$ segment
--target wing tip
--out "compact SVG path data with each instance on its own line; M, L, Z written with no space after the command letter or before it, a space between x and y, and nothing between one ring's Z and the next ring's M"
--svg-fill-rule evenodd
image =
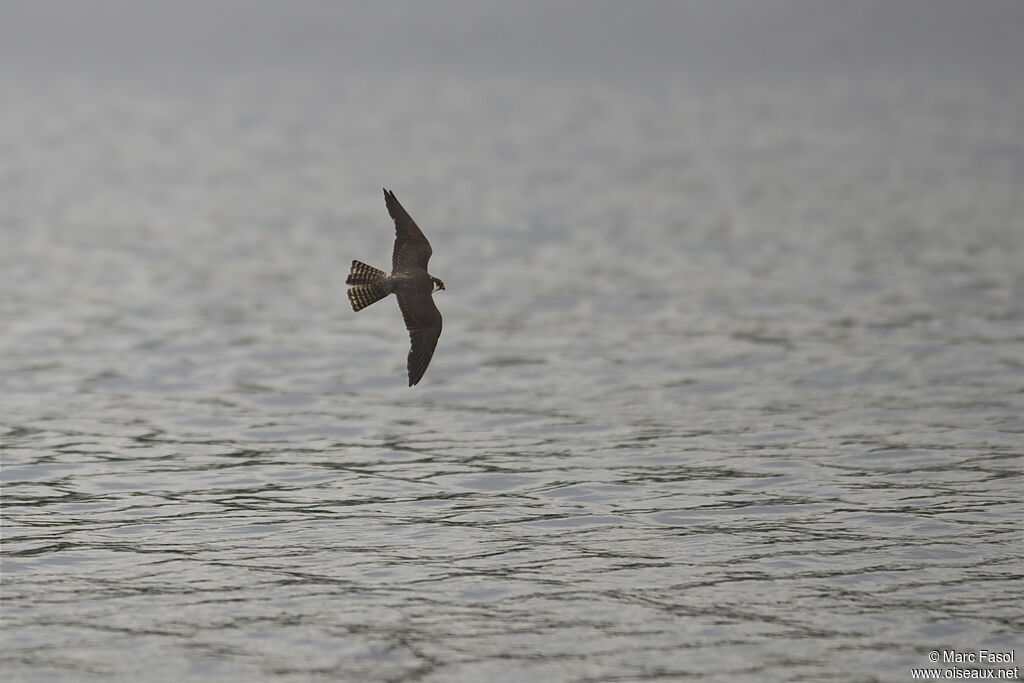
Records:
M425 374L430 362L430 356L424 360L421 353L410 358L407 365L409 384L409 388L419 383ZM413 356L412 350L409 356Z

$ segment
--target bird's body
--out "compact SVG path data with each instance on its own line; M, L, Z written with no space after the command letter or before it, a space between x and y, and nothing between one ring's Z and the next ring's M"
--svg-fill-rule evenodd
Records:
M410 337L411 345L407 363L410 387L418 383L430 362L442 329L442 318L432 298L433 292L445 289L444 283L427 272L427 265L432 253L431 246L416 224L398 201L394 194L385 189L384 194L388 210L395 223L396 236L393 252L393 266L391 275L359 261L353 261L346 284L350 285L347 295L355 312L393 293L396 295Z

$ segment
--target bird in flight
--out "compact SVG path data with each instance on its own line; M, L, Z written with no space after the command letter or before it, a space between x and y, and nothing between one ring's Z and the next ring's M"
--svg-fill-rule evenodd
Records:
M391 191L384 188L384 195L387 209L395 224L396 235L392 258L392 271L390 275L357 260L353 260L346 284L350 285L348 296L353 309L357 312L392 293L396 295L411 341L407 364L410 387L418 383L429 365L442 330L442 317L432 298L433 293L445 289L444 283L427 272L427 265L432 253L431 246L419 228Z

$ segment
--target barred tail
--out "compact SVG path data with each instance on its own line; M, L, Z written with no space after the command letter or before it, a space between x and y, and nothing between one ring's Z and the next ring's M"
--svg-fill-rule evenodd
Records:
M346 280L346 284L351 285L371 285L381 280L386 277L386 273L370 266L357 260L353 260L349 274Z
M348 297L352 306L353 310L357 312L366 307L387 296L391 292L385 287L383 282L379 282L375 284L363 284L351 286L348 291Z

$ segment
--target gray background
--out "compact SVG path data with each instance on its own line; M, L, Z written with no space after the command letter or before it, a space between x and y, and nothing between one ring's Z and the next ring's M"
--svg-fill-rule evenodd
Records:
M0 438L3 483L2 675L8 681L511 680L904 681L932 650L1022 650L1021 457L1024 428L1024 6L1017 2L382 2L99 2L0 3ZM432 241L446 331L421 385L405 387L406 334L392 299L354 315L342 285L351 258L386 267L393 234L379 188L393 189Z

